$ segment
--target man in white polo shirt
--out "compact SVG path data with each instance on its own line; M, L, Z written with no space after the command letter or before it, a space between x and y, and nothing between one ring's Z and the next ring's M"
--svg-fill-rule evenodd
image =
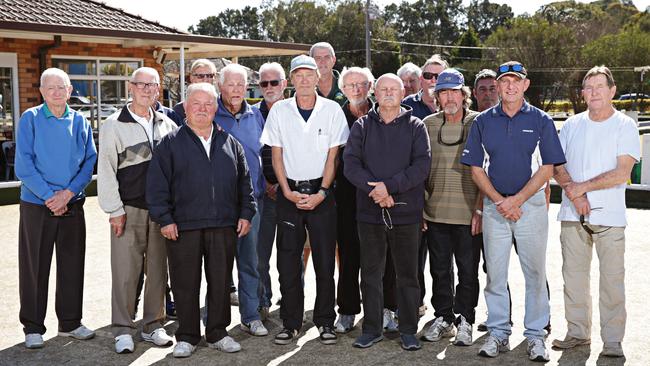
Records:
M282 300L280 316L283 320L283 329L275 337L275 344L290 344L301 329L304 306L301 257L306 237L306 230L309 231L316 277L316 299L313 315L314 324L319 328L321 342L325 344L335 344L337 340L333 327L335 316L335 288L334 279L336 232L336 212L334 198L330 193L335 174L335 162L339 147L347 141L349 130L344 113L337 103L319 96L315 89L319 79L318 69L314 58L302 54L291 61L290 79L295 89L294 97L277 102L269 113L261 139L262 143L272 147L273 167L281 189L277 197L277 218L278 222L277 249L278 270Z
M564 340L554 339L553 346L563 349L590 344L591 332L591 316L590 273L592 253L595 246L599 261L599 303L601 336L604 346L601 355L613 357L624 357L621 343L624 335L626 319L624 277L625 228L626 224L625 187L633 166L640 157L640 145L637 126L633 120L612 107L612 99L616 93L616 87L610 70L604 66L596 66L586 73L582 85L582 95L589 109L568 119L560 132L560 140L567 159L566 164L555 167L554 175L564 192L558 218L561 222L560 240L562 245L565 313L568 331Z

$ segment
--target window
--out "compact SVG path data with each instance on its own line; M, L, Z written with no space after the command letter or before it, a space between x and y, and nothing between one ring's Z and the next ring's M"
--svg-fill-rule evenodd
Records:
M73 88L73 92L69 102L70 107L79 111L86 116L94 129L98 129L100 123L126 103L128 96L128 82L132 73L142 65L142 60L136 59L88 58L64 56L53 56L52 61L53 66L61 69L69 74Z

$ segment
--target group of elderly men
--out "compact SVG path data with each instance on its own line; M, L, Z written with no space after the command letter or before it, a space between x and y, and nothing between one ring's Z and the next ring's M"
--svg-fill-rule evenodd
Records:
M553 175L564 191L560 214L567 337L552 344L563 349L591 343L590 261L594 244L600 260L600 300L603 356L623 356L622 341L626 322L624 280L625 183L641 152L635 123L611 106L616 89L611 72L604 66L593 67L584 77L582 88L588 110L568 119L558 136L552 118L526 102L524 95L530 84L525 66L514 60L477 74L473 92L479 112L471 111L472 95L461 73L435 54L421 68L407 63L395 74L384 74L375 81L369 69L346 67L340 75L332 69L337 59L331 45L322 41L291 61L289 77L296 92L285 100L286 76L281 64L267 62L259 70L263 101L251 107L244 97L248 87L247 70L233 63L219 72L208 59L193 62L186 100L172 110L158 104L160 80L156 70L145 66L134 71L129 83L130 101L100 126L98 155L88 121L66 104L73 87L64 71L51 67L40 76L44 104L25 111L18 126L16 172L21 181L19 254L21 319L27 348L42 348L51 255L56 244L57 270L56 308L60 335L89 340L95 333L81 324L85 242L84 193L97 159L99 205L111 217L112 325L116 353L134 352L135 313L141 275L145 275L141 339L163 347L174 343L163 327L168 272L179 322L173 356L189 357L201 341L199 297L203 262L207 283L205 337L208 346L229 353L242 348L228 333L233 262L237 262L241 329L257 337L269 334L264 324L272 299L269 262L275 238L280 287L282 330L273 338L276 344L292 344L303 327L304 300L303 249L309 235L316 280L316 298L312 317L324 345L337 343L337 334L351 331L363 304L364 316L361 334L352 345L364 349L382 340L384 331L399 331L402 349L415 350L422 348L416 334L424 296L423 265L429 253L435 319L421 339L434 342L453 337L455 346L471 346L479 293L478 266L483 249L487 282L485 296L488 309L487 336L478 354L492 358L508 350L511 331L508 267L511 248L515 242L525 279L525 336L530 360L549 361L545 340L550 314L545 272L548 225L547 200L544 189ZM337 245L339 260L338 297L334 280Z

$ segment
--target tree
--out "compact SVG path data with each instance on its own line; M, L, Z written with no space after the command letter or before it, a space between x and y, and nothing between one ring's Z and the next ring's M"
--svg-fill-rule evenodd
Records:
M513 18L512 8L506 4L501 4L491 3L487 0L480 1L478 0L472 0L466 9L467 15L467 24L468 28L472 28L476 31L481 42L484 42L493 31L499 27L508 25Z
M221 37L259 40L262 39L262 33L260 28L261 22L258 13L258 8L247 6L242 9L227 9L216 16L210 16L200 20L196 27L190 26L188 30L191 33Z

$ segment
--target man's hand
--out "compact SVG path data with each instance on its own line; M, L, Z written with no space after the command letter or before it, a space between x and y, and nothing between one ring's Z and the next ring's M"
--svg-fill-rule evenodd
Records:
M590 211L590 205L586 195L584 195L572 200L573 204L578 214L578 215L582 215L586 216L589 215Z
M125 213L123 215L115 217L109 218L109 222L111 226L111 230L114 232L117 237L121 237L123 235L124 229L126 222L127 217Z
M378 204L388 196L389 196L389 194L385 185L383 182L368 182L367 184L375 188L370 192L368 196L374 200L374 202Z
M422 225L421 230L422 232L426 232L428 230L428 226L426 221L424 218L422 221Z
M65 190L56 191L52 197L45 201L45 205L57 216L57 212L61 212L63 210L63 213L68 210L64 210L62 209L67 205L72 197L74 197L74 193L69 190L65 189Z
M308 196L304 198L299 201L296 205L297 208L303 210L314 210L318 205L324 201L324 196L319 193L315 193L317 194L306 195L304 196Z
M571 182L566 185L563 188L568 198L572 201L584 195L586 192L584 185L580 183Z
M266 195L273 200L276 200L277 198L277 194L278 184L267 184L266 187Z
M284 196L286 199L292 202L297 205L300 202L304 199L308 198L309 196L310 195L300 193L296 191L290 191L289 193L285 193Z
M520 208L520 204L515 196L509 196L502 201L497 204L497 211L505 218L516 222L521 216L523 214Z
M161 227L161 232L162 236L169 240L171 240L176 241L178 237L178 232L177 225L174 223L167 225L163 227Z
M245 219L239 219L238 222L237 229L238 237L240 238L245 236L249 233L251 226L251 222Z
M482 215L478 214L476 209L475 211L474 209L471 220L471 235L474 236L479 235L482 231Z
M379 206L383 208L391 208L396 205L395 204L394 200L391 195L389 195L384 199L378 202Z

